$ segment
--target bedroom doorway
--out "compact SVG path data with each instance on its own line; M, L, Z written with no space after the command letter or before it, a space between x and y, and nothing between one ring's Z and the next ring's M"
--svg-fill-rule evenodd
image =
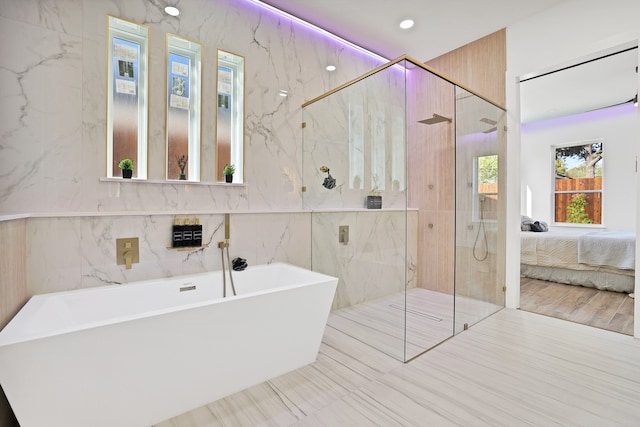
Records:
M636 237L636 171L634 142L639 139L637 102L638 84L638 44L608 51L560 69L541 72L520 80L521 142L522 229L541 228L542 232L521 231L520 309L630 335L634 334L635 243ZM585 259L591 237L615 240L614 246L604 245L605 239L595 244L595 251L605 259Z

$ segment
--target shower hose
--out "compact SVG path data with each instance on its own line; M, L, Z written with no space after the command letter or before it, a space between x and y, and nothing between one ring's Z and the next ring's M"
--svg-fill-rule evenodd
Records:
M488 255L488 244L486 234L485 224L484 217L484 203L485 199L481 197L480 202L480 224L476 236L474 243L473 250L473 256L475 260L479 261L483 261L487 259ZM484 246L484 254L481 256L476 253L478 250L478 244L481 232L482 232L483 236Z

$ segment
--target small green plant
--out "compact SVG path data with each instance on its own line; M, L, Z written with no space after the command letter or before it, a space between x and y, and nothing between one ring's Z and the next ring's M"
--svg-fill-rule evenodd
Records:
M132 170L134 169L134 165L132 160L128 158L124 158L126 159L121 160L118 165L120 169L125 170Z
M584 194L577 194L572 197L571 203L567 207L567 211L568 217L566 222L571 223L592 224L592 220L591 220L586 212L586 207L588 203Z
M233 175L235 171L235 167L234 165L226 164L223 170L223 174L226 175Z

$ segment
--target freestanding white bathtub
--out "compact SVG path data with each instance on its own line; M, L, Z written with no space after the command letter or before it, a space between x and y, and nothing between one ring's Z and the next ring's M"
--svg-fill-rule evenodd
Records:
M338 280L332 277L283 263L251 267L241 272L233 272L237 296L233 297L227 278L227 298L222 299L222 272L216 272L34 296L0 333L0 382L22 427L148 426L310 363L316 359Z

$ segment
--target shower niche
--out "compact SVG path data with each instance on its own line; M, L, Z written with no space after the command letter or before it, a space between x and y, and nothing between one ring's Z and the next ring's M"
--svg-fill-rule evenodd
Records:
M410 57L404 56L329 92L303 104L303 208L312 212L312 269L340 278L329 321L330 326L402 361L408 361L502 308L504 304L504 201L499 184L504 174L505 133L503 109ZM367 200L372 194L382 200L381 209L368 209ZM339 226L351 227L347 244L339 242ZM324 185L328 168L334 183L331 187Z

